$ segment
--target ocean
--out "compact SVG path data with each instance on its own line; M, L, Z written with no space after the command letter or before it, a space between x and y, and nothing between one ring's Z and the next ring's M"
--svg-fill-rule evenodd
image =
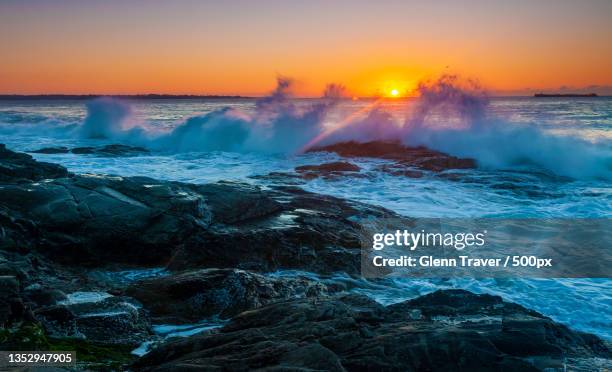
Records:
M381 206L410 217L557 218L612 218L612 98L486 98L450 94L428 98L336 100L324 99L293 99L273 95L264 99L98 100L0 100L0 142L17 151L30 151L48 147L94 146L117 143L147 147L151 155L112 157L70 154L33 154L37 160L59 163L76 173L99 173L126 176L146 176L161 179L197 183L231 180L266 186L270 181L261 177L273 172L292 172L296 166L341 160L336 154L302 151L307 148L345 140L381 140L398 139L409 145L423 145L458 156L476 158L478 169L454 171L454 178L426 172L422 178L395 176L376 170L386 160L361 158L349 160L363 169L368 177L303 180L298 185L306 190ZM465 288L476 292L495 294L533 309L576 329L591 332L612 340L612 280L606 279L398 279L379 286L339 274L335 279L354 282L353 290L370 296L384 304L394 303L442 288ZM274 275L297 275L293 272L281 272Z

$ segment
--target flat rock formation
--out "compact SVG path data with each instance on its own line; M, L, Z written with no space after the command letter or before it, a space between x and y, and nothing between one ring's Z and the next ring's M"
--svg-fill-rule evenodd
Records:
M295 170L303 179L311 179L321 177L328 179L344 176L357 176L361 170L360 167L354 164L347 162L338 161L338 162L325 163L318 165L305 165L296 167Z
M139 177L72 174L60 165L34 161L29 155L12 152L0 144L0 350L78 350L80 369L121 370L338 370L440 371L573 369L582 370L610 369L610 345L593 335L576 332L537 313L496 297L455 290L441 291L386 307L353 292L360 286L375 284L359 278L363 231L369 221L390 217L403 219L405 227L415 222L385 209L343 199L310 193L294 186L259 187L243 183L225 182L198 185ZM181 339L167 339L155 333L153 325L196 323L209 319L227 321L223 327ZM358 172L350 163L303 168L304 172ZM159 345L139 360L129 352L144 341Z
M78 154L93 155L103 157L119 157L143 155L151 153L148 149L142 147L117 144L111 144L97 147L77 147L70 149L66 147L49 147L31 151L32 153L45 154L65 154L69 153Z
M349 158L356 157L367 157L394 160L396 163L405 167L411 167L424 170L437 172L452 169L470 169L476 167L476 163L473 159L465 158L460 158L423 147L408 147L398 142L386 141L376 141L363 143L351 141L310 149L309 152L323 151L336 153L341 156Z
M5 221L5 238L2 244L5 248L25 251L34 250L58 262L87 266L104 266L110 263L125 263L144 266L166 264L173 270L204 267L242 268L269 271L284 268L304 269L317 272L345 271L353 274L358 272L361 243L361 220L373 217L390 217L396 215L384 209L331 197L312 194L296 188L280 188L265 191L258 187L240 183L223 182L200 185L160 181L149 178L69 174L62 166L54 166L49 173L50 164L34 162L28 155L23 155L23 160L37 180L47 176L45 182L17 183L13 178L0 187L0 218ZM5 149L6 158L0 158L0 164L20 156Z
M69 174L64 167L55 164L35 161L30 155L11 151L7 149L4 144L0 144L0 183L18 183L35 181L39 181L44 179L53 178L65 177Z
M276 278L248 271L233 269L201 269L172 275L138 281L127 288L125 293L143 303L158 323L192 323L206 318L217 317L221 319L227 319L244 311L259 308L274 302L295 298L314 298L325 297L328 293L328 287L320 282L306 277Z
M611 358L610 349L600 340L591 335L574 332L535 312L514 304L503 302L499 296L478 295L462 290L440 291L388 307L384 307L364 296L352 295L318 299L292 299L240 314L217 332L168 343L155 349L133 364L134 370L155 371L191 370L203 365L209 370L304 370L351 371L374 370L397 371L469 371L502 370L537 371L546 368L563 368L574 364L597 366L600 358Z

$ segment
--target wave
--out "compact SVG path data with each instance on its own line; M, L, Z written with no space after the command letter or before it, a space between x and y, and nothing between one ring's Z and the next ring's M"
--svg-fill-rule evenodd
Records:
M536 123L528 124L513 123L487 115L487 108L489 101L485 93L471 82L466 89L458 84L455 76L443 76L437 82L419 85L420 98L414 114L406 120L403 130L403 142L408 145L422 145L457 156L475 158L480 166L492 168L513 168L519 166L533 166L545 169L562 176L577 178L595 178L612 179L612 147L609 141L596 143L579 138L552 134L539 128Z
M143 126L129 126L131 110L125 103L112 98L99 98L87 104L87 116L80 132L83 138L125 141L157 150L175 152L210 151L282 153L289 154L304 146L308 141L322 131L323 118L338 101L342 87L331 84L326 88L324 99L306 108L298 107L291 99L291 80L280 77L276 89L268 96L257 101L254 113L248 114L229 108L218 109L204 115L191 117L167 133L162 133Z
M417 89L419 96L406 120L398 125L389 114L374 107L365 118L339 128L321 141L321 146L346 141L397 140L408 146L424 146L457 156L476 159L480 167L498 169L512 169L518 167L535 167L553 172L558 175L581 179L592 178L612 180L612 147L610 141L591 142L577 137L555 135L539 128L537 124L513 123L486 114L489 101L485 91L472 81L463 82L454 75L444 75L435 81L420 83Z
M329 113L340 103L344 88L334 84L328 85L321 99L306 105L298 105L292 98L292 80L282 77L278 78L276 89L256 102L254 112L247 113L227 107L189 118L168 132L163 132L144 123L136 123L130 105L126 102L111 98L99 98L86 103L87 115L81 124L58 125L55 121L39 122L30 126L11 125L10 130L24 131L29 127L41 133L85 139L101 139L146 147L152 150L175 153L219 151L236 152L254 152L272 154L297 154L313 147L351 140L360 142L396 140L410 146L421 145L457 156L475 158L481 167L499 169L522 167L538 167L567 177L612 179L612 147L609 141L596 143L573 137L556 135L539 128L537 124L513 123L488 115L489 100L485 91L472 81L464 81L453 75L444 75L433 81L419 83L417 99L406 102L408 113L404 121L398 121L379 104L380 100L368 104L359 112L329 123ZM0 130L9 130L5 125Z

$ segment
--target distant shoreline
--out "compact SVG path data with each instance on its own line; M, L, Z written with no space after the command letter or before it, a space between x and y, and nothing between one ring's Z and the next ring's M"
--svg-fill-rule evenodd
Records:
M578 98L586 98L599 97L596 93L592 93L582 94L576 93L556 94L537 93L533 95L536 98L547 98L552 97L571 98L575 97Z
M95 94L35 94L31 95L17 94L0 94L0 101L25 101L48 100L89 100L104 97L133 100L178 100L201 99L219 100L228 99L239 99L252 100L262 98L262 96L221 95L183 95L161 94L143 94L125 95L119 94L115 95ZM549 94L537 93L533 95L492 95L489 97L493 99L516 98L546 98L550 97L565 98L610 98L610 95L585 94ZM395 98L383 97L382 98L388 100L409 100L419 98L414 96L408 96ZM301 97L297 96L293 99L316 100L322 97ZM380 99L381 97L366 97L356 97L360 100L373 100ZM349 100L356 98L346 97L342 99Z
M107 97L125 99L253 99L254 97L235 95L182 95L160 94L146 94L124 95L85 94L83 95L61 94L47 94L29 95L7 94L0 94L0 100L86 100L103 97Z

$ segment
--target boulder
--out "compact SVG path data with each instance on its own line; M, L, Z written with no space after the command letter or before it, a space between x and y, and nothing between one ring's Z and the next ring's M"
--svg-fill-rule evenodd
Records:
M42 148L37 150L31 151L31 153L46 154L65 154L70 152L70 149L64 146L59 146L61 147L50 147Z
M127 177L92 175L73 175L45 182L15 183L0 184L0 233L6 237L1 244L11 249L40 252L55 262L85 266L103 266L118 262L147 267L169 262L168 268L177 271L195 268L236 268L270 271L284 268L303 269L324 273L343 271L354 274L359 272L363 229L362 221L368 221L372 217L391 217L396 215L385 209L332 197L308 193L296 187L280 187L266 189L242 183L227 182L199 185L155 180L147 177ZM40 163L30 159L35 167Z
M193 191L189 185L159 181L144 177L127 178L108 176L87 175L73 176L53 179L47 182L13 183L0 184L0 233L4 238L0 246L6 249L37 250L59 262L87 265L103 265L113 262L128 262L146 265L165 262L184 238L199 228L205 228L210 222L211 214L203 196ZM47 169L46 163L37 162L26 155L4 151L13 154L4 158L17 159L33 172L40 167Z
M594 336L572 331L546 317L517 305L505 302L496 296L478 295L462 290L446 290L388 307L384 307L362 296L354 295L314 299L296 299L275 303L268 306L239 314L215 334L206 334L168 343L155 349L135 362L132 367L138 371L165 371L206 366L210 369L239 370L261 369L276 370L318 370L459 371L510 370L535 371L550 368L572 369L574 360L582 366L600 366L603 360L611 361L612 353L608 345Z
M325 296L328 292L326 286L318 281L304 277L286 278L276 278L237 269L202 269L173 275L147 279L135 283L126 289L126 294L140 301L151 313L158 323L173 323L196 322L206 318L215 317L223 319L234 316L244 311L259 308L273 302L293 298Z
M206 231L202 231L189 237L182 246L178 248L168 265L169 269L176 271L203 267L236 268L260 271L274 271L280 269L297 269L320 273L345 272L351 274L359 274L361 266L361 252L364 236L364 224L372 218L389 218L398 216L384 208L374 207L333 197L309 193L299 188L281 187L267 193L270 197L283 203L282 213L270 214L257 219L251 219L248 223L234 224L215 223L215 219Z
M48 335L57 338L78 338L101 344L124 345L137 346L150 336L150 324L145 311L139 303L128 297L112 296L100 296L89 301L73 302L69 299L60 302L56 305L38 308L34 313L36 319L42 323Z
M470 169L476 167L476 163L473 159L465 158L460 158L427 148L422 146L416 147L409 147L404 145L399 142L387 141L375 141L363 143L350 141L352 142L344 142L321 147L314 148L309 150L311 152L321 151L332 152L344 157L369 157L393 160L402 166L437 172L452 169Z
M334 162L317 165L305 165L296 167L295 170L302 178L311 179L321 177L328 179L331 179L343 176L358 176L361 168L358 166L348 162L337 161L339 162Z
M17 153L6 149L5 144L0 144L0 183L16 183L36 181L65 177L69 175L67 169L60 165L49 163L36 161L29 154Z
M18 309L20 301L19 294L19 281L13 276L0 276L0 326L5 327L18 318L20 314Z
M67 153L93 155L103 157L119 157L143 155L151 153L148 149L141 147L118 144L111 144L107 145L94 147L93 146L85 147L77 147L70 149L66 147L49 147L31 151L31 153L48 154L65 154Z
M259 187L250 185L243 183L221 181L217 183L200 185L191 185L192 190L203 196L211 210L213 219L215 223L224 224L239 224L244 222L267 218L278 214L284 210L283 204L274 199L270 192L265 192Z

